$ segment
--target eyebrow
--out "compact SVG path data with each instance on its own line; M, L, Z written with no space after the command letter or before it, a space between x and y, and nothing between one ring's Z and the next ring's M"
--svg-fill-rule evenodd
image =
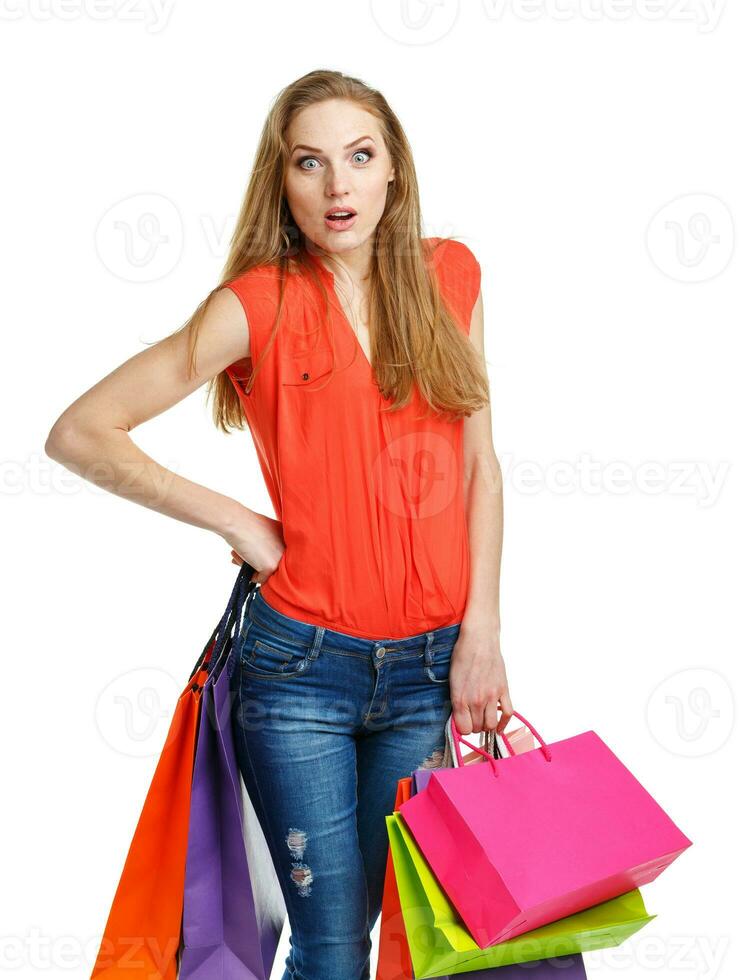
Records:
M320 149L302 144L297 144L292 148L292 153L299 149L321 154L324 152ZM346 150L354 146L358 143L364 140L370 140L374 142L373 137L366 135L358 138L352 142L344 146L343 149Z

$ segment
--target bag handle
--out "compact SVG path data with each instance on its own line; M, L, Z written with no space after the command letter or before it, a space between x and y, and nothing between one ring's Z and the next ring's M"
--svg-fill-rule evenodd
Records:
M236 638L242 631L245 620L247 605L252 597L254 598L258 588L257 584L249 580L255 570L248 566L249 571L243 575L238 574L231 598L231 608L226 626L214 648L219 651L216 656L212 654L209 661L208 675L216 678L223 666L228 660ZM238 599L233 601L236 590Z
M256 588L258 584L251 581L252 576L257 571L248 562L243 561L237 574L227 606L218 624L213 631L189 676L190 681L202 668L211 670L220 658L225 648L225 639L231 633L244 602L251 590ZM195 681L192 689L197 690L204 685L199 685Z
M461 753L460 743L463 743L485 758L490 764L496 778L499 774L495 765L496 761L495 757L487 752L482 747L474 745L468 741L459 733L452 715L451 723L453 740L457 761L457 766L465 768Z
M466 740L459 731L452 714L451 719L451 729L458 765L463 766L460 743L463 743L486 758L491 764L494 774L499 775L495 764L496 760L481 748ZM552 761L552 754L550 749L536 730L519 712L513 710L512 715L522 721L540 744L541 750L547 762ZM511 756L516 755L504 732L500 732L503 740Z
M445 727L446 742L442 767L447 768L458 767L460 763L457 757L451 730L451 726L453 718L450 714ZM480 736L480 746L490 755L497 759L502 758L499 742L494 730L485 730Z
M528 722L526 718L518 712L514 710L512 713L514 717L517 717L531 732L539 743L546 760L549 762L552 758L551 750L544 740L532 725ZM506 732L501 732L501 736L511 756L516 754L508 739Z

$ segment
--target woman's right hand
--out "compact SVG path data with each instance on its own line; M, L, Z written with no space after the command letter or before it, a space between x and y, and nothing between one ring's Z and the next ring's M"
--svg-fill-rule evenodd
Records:
M258 513L249 512L244 521L221 535L231 547L232 563L240 566L246 560L256 571L249 581L263 584L277 568L285 549L281 522Z

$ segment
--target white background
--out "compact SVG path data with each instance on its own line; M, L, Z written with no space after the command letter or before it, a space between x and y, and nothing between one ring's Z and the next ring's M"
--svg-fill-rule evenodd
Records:
M551 741L594 728L695 842L643 895L656 919L619 948L585 955L591 980L737 980L741 970L739 811L740 736L733 699L741 671L741 248L734 243L743 211L740 109L742 20L740 4L696 0L386 3L168 4L2 1L0 23L2 77L3 463L4 643L1 970L17 978L89 976L124 859L178 694L225 603L236 571L222 539L95 488L47 458L42 449L51 424L69 403L123 360L180 326L218 279L265 113L279 89L313 67L341 68L381 89L402 121L414 149L427 234L456 234L474 250L482 265L495 446L503 468L506 519L502 584L502 641L514 704ZM201 391L134 433L135 441L163 465L272 515L248 432L225 437L214 428ZM273 977L282 976L286 931Z

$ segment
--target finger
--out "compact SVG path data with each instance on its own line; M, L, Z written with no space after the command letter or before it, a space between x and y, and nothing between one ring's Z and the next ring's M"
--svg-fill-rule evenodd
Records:
M513 715L513 707L508 693L506 692L500 697L501 715L496 731L500 734L505 729Z
M484 723L484 712L483 708L475 708L474 706L470 706L470 713L472 718L473 728L473 732L477 734L481 733L483 731Z
M497 728L498 720L498 696L490 699L485 707L484 720L484 729L489 732Z
M453 713L454 721L459 734L465 736L472 733L472 721L468 707L455 709Z

